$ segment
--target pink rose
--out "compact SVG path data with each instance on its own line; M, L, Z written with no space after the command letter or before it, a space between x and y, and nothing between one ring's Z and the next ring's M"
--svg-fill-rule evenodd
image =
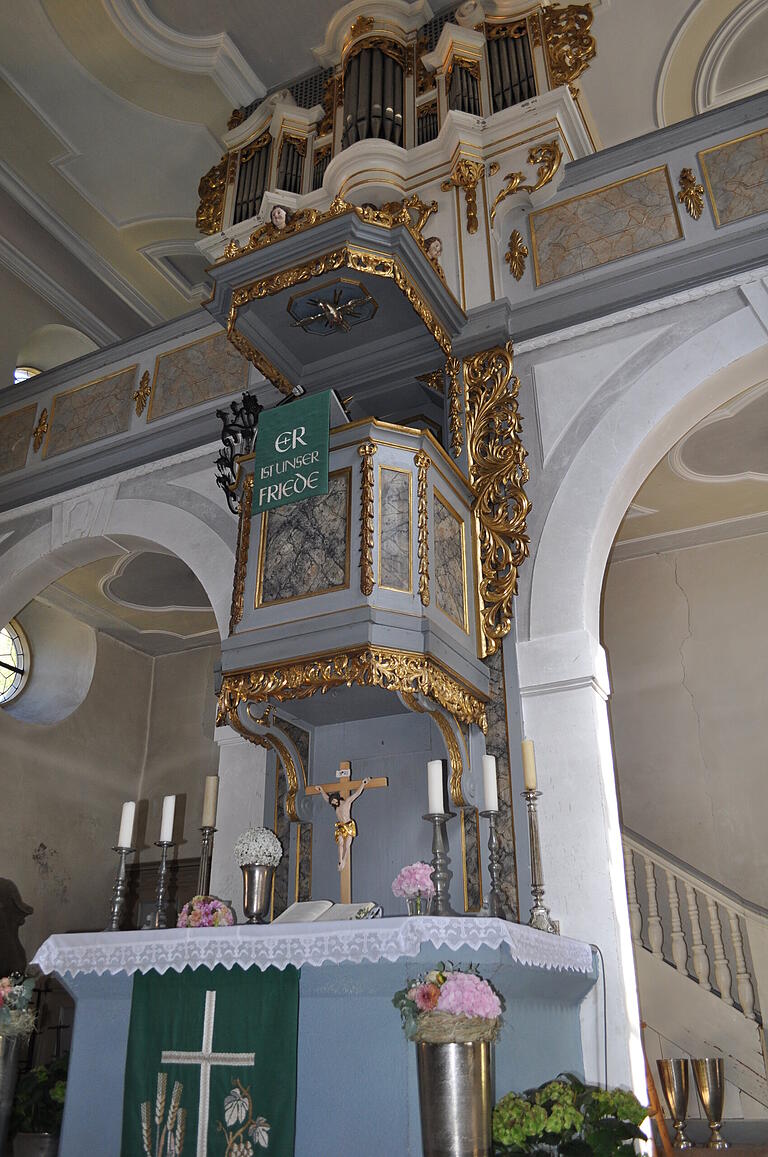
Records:
M437 1009L457 1015L495 1019L501 1015L501 1002L489 983L473 973L454 972L449 974L439 990Z

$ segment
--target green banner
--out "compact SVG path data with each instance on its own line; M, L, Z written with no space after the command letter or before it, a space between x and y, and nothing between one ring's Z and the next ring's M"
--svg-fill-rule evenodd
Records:
M238 1157L265 1152L286 1157L294 1152L298 1015L298 972L294 968L262 970L218 967L134 976L134 980L125 1082L121 1157Z
M328 464L330 408L330 392L326 391L262 412L259 418L255 455L255 469L252 514L328 493Z

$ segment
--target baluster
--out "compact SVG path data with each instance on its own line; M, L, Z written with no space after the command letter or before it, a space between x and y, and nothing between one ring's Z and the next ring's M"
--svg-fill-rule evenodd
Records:
M634 860L631 847L625 842L623 847L630 922L633 942L642 946L642 915L638 899L636 887L636 878Z
M748 1019L756 1020L754 1011L755 999L753 984L746 963L743 940L738 915L735 911L729 910L728 914L736 967L736 982L740 1005L744 1014Z
M692 941L691 952L694 972L698 983L705 989L711 992L711 985L709 979L709 961L706 947L703 941L700 920L697 897L693 886L685 881L686 900L692 931Z
M733 1005L733 1000L731 994L731 973L725 952L717 903L711 896L706 897L710 926L713 938L714 952L714 974L721 998L726 1004Z
M654 956L662 957L663 934L661 918L659 914L657 898L657 888L653 861L645 856L645 873L648 898L648 909L647 932L650 950Z
M688 952L684 933L681 922L679 897L676 878L670 869L665 868L671 920L671 950L674 964L677 970L687 975L687 962Z

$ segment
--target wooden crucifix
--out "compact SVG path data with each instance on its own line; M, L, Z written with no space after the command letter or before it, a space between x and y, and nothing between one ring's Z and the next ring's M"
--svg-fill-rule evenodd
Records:
M333 808L335 813L334 836L337 846L338 868L340 876L340 903L351 903L351 851L352 843L357 833L357 826L351 815L352 805L365 789L388 787L388 777L366 778L359 780L351 780L351 764L347 761L341 761L336 782L310 786L306 787L306 795L319 794Z

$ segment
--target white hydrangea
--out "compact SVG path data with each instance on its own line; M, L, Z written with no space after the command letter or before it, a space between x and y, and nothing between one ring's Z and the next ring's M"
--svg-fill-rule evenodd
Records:
M277 866L282 858L283 850L280 841L273 831L264 827L252 827L242 834L235 843L234 848L235 857L240 865L254 864L270 866Z

